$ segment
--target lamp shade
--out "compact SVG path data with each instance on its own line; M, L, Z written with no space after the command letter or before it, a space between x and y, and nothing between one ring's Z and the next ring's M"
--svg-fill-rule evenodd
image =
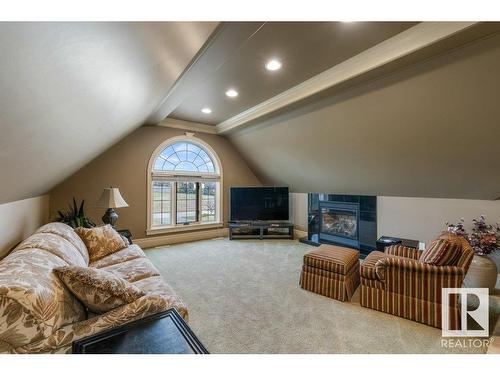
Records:
M112 188L105 188L97 204L98 207L107 208L114 208L127 207L129 206L120 193L119 189L111 187Z

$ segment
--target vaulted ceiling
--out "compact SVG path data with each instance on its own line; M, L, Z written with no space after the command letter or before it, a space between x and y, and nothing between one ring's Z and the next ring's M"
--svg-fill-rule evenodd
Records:
M337 22L269 22L248 24L244 25L251 30L251 34L246 38L233 50L224 45L227 58L216 66L211 74L194 83L185 97L169 116L174 118L215 125L236 115L253 106L290 88L407 29L416 24L408 22L371 22L358 24ZM271 72L265 69L266 61L276 57L284 65L279 71ZM240 92L239 96L230 100L223 94L230 87ZM199 110L205 107L212 108L212 113L206 115ZM231 27L242 25L227 25Z
M489 199L500 197L500 151L498 119L500 115L496 91L500 84L500 75L497 70L500 59L500 23L427 22L419 23L357 22L352 23L283 23L245 24L239 27L241 43L236 43L233 31L232 45L227 42L227 33L238 25L226 25L215 34L206 50L172 89L159 111L170 118L161 123L166 126L182 127L190 124L191 128L225 135L232 141L262 182L271 185L285 185L297 192L317 191L356 194ZM279 71L265 71L264 66L270 57L279 59L283 64ZM223 93L229 88L236 88L240 95L229 99ZM212 113L201 113L203 107L211 107ZM210 60L211 53L218 58Z
M500 77L496 69L500 54L499 24L466 22L444 23L375 22L267 23L263 22L189 23L164 22L160 23L0 23L0 132L0 172L2 183L0 203L43 194L136 128L146 124L180 127L224 135L236 146L264 183L290 186L293 192L323 191L364 194L492 199L500 197L500 160L497 94ZM270 58L278 58L283 64L279 71L269 72L263 67ZM223 93L229 88L238 89L237 98L227 98ZM208 115L200 111L204 106L213 109Z
M167 93L216 28L218 23L175 22L155 23L12 23L1 22L0 27L0 172L1 179L0 203L43 194L144 122L159 106Z
M286 185L296 192L329 192L367 195L481 199L498 199L500 195L500 108L498 99L500 48L500 33L419 63L397 70L390 74L306 104L295 107L242 129L231 132L228 136L263 183L271 185Z

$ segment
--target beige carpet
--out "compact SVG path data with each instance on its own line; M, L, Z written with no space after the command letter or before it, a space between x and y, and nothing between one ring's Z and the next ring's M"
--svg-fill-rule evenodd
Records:
M188 304L190 319L189 325L211 353L455 353L485 352L487 349L445 349L441 347L441 330L361 307L357 291L352 303L343 303L302 290L298 284L303 254L310 250L310 246L287 240L272 241L215 239L149 249L145 252L169 283Z

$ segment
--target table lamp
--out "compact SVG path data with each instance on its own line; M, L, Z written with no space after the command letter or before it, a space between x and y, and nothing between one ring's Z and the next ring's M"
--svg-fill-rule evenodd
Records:
M105 188L96 206L103 208L108 208L101 220L106 224L110 224L113 228L118 218L118 214L115 212L114 208L127 207L129 206L123 198L120 193L119 189L111 187L109 188Z

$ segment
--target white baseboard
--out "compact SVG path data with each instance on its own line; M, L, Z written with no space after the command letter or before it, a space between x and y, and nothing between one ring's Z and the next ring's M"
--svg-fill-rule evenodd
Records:
M229 228L216 228L218 229L202 230L198 231L172 234L135 239L132 241L143 249L179 243L189 242L220 237L228 237L229 233ZM307 236L307 232L298 229L294 229L294 236L297 240L302 237Z
M221 237L227 237L229 233L228 228L218 228L216 229L204 230L193 232L189 232L172 234L160 236L149 237L137 239L134 239L133 242L142 248L148 248L155 247L172 244L196 241L201 240L214 238Z

